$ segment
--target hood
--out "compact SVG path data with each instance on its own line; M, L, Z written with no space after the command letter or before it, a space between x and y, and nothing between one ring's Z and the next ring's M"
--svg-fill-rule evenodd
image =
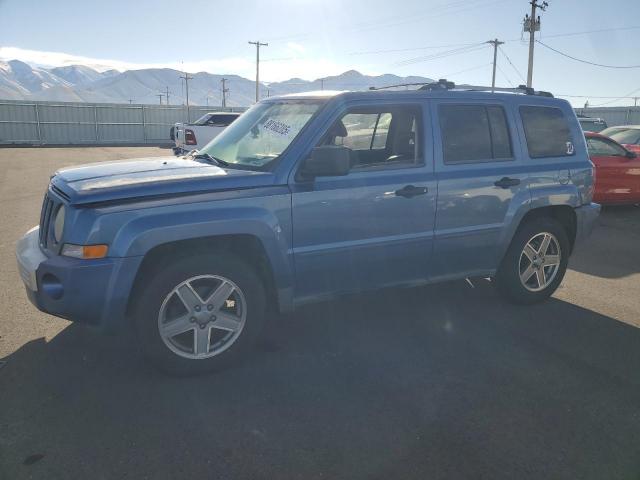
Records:
M220 167L196 160L171 156L135 159L126 161L95 163L77 167L61 169L52 178L52 184L68 196L71 203L80 204L158 196L208 192L222 190L265 186L273 184L274 176L268 172L259 172Z

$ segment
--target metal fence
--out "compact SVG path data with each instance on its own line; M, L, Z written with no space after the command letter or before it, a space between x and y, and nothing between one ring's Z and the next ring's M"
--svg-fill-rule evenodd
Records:
M186 106L127 104L53 102L37 102L0 100L0 144L64 145L79 144L157 144L170 143L170 128L174 123L187 121ZM213 111L244 111L244 108L189 106L189 120L194 121L205 113Z
M36 102L4 100L0 100L0 145L23 144L39 145L108 144L170 144L169 130L174 123L187 121L186 106L128 104L53 102L40 101ZM609 126L629 124L640 124L640 107L595 107L593 108L579 108L575 111L586 116L603 118ZM245 111L244 107L223 108L219 107L190 106L189 116L191 121L210 111Z
M591 108L579 108L575 109L577 113L590 117L601 118L606 121L608 126L627 125L640 124L640 107L593 107Z

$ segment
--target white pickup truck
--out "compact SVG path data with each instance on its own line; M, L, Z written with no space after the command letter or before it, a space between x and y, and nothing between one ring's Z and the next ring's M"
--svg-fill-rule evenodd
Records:
M174 151L179 154L180 153L197 149L201 149L241 115L241 113L233 112L211 112L204 115L196 121L192 123L176 123L171 130L171 139L175 141Z

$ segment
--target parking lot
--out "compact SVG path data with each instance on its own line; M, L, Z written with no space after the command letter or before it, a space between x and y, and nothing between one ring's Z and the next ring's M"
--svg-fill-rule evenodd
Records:
M42 196L51 173L60 167L93 161L172 154L169 149L153 147L0 148L0 272L0 380L0 478L205 478L228 479L317 478L638 479L640 470L640 207L606 208L590 241L575 252L561 289L547 303L525 308L504 303L486 280L462 281L414 289L353 296L308 307L273 321L256 351L242 364L216 375L182 379L163 376L142 360L131 340L100 336L84 328L39 312L28 302L15 265L14 242L38 220Z

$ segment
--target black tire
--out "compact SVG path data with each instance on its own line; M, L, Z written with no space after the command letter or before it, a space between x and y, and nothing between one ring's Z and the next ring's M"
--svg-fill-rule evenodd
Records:
M519 304L533 304L543 301L552 295L560 285L566 272L570 250L570 243L564 228L559 222L552 218L546 217L541 217L528 221L519 227L502 261L494 279L496 285L500 293L509 301ZM526 288L520 278L521 256L525 247L531 238L544 232L551 233L557 241L560 251L560 260L557 272L553 280L544 289L537 291L532 291Z
M265 320L266 299L265 288L257 273L243 261L229 254L200 254L176 259L141 281L147 282L136 300L133 319L139 343L144 354L157 367L166 373L174 375L193 375L220 370L238 361L251 349L261 332ZM201 275L217 275L232 281L242 292L246 305L246 318L243 327L234 342L223 351L209 358L197 359L186 358L177 354L166 345L160 334L158 323L159 313L165 299L176 286L189 279Z

